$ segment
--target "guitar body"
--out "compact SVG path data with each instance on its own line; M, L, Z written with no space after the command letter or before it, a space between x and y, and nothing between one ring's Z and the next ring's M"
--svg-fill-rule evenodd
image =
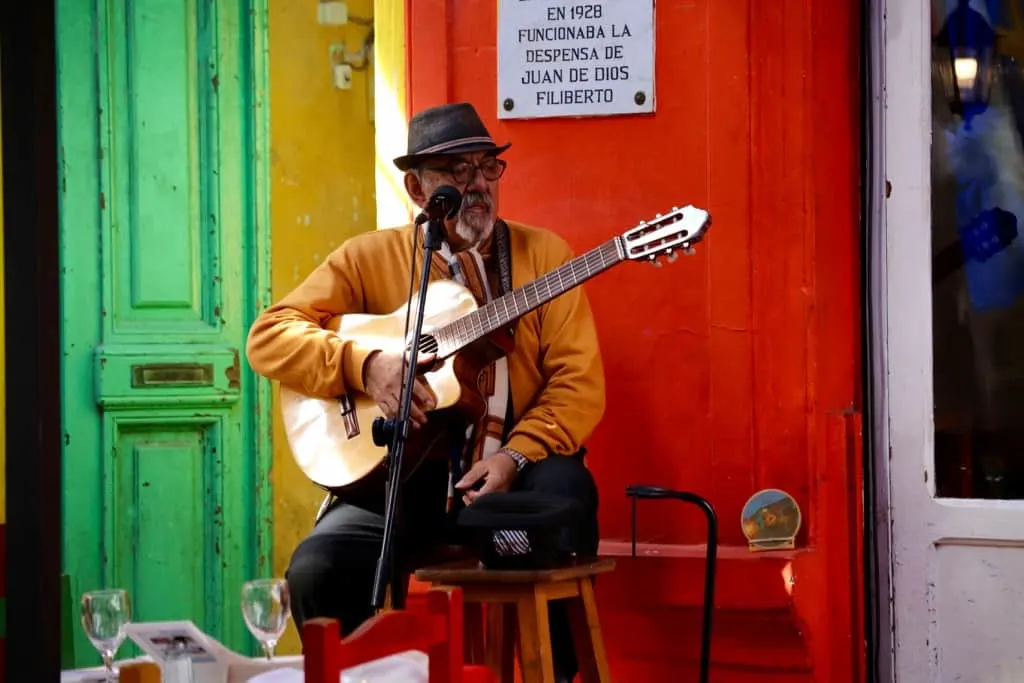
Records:
M338 491L375 474L384 482L385 468L381 467L388 448L374 444L372 423L384 414L369 395L353 392L338 399L313 398L282 385L280 391L282 417L289 446L297 465L311 481L329 490ZM487 399L479 389L479 376L490 363L511 351L513 344L511 336L504 327L440 362L422 374L438 399L436 409L429 414L427 424L419 429L410 429L403 456L403 479L426 459L447 457L451 448L464 440L467 427L487 411ZM412 306L410 321L415 317L418 295L411 302L388 315L351 314L333 320L328 328L364 347L399 353L406 348L405 328L407 309ZM426 294L423 335L453 322L477 309L477 302L470 291L454 281L440 280L429 284Z

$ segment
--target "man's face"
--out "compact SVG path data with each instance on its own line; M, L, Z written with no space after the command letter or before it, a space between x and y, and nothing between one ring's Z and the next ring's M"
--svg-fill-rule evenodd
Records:
M445 184L454 186L464 195L458 217L446 222L449 240L453 248L462 248L478 244L490 237L497 215L500 178L504 170L505 163L487 152L452 156L440 156L427 160L420 168L419 177L414 173L406 173L406 188L414 202L422 208L435 190Z

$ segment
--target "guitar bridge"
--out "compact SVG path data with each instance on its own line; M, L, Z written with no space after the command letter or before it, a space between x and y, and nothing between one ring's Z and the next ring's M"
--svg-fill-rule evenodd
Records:
M349 395L345 394L339 398L339 412L344 422L347 438L352 439L358 436L361 432L358 422L358 416L356 412L354 403Z

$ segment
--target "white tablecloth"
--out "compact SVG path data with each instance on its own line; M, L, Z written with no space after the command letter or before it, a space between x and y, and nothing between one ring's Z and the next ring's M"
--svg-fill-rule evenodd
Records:
M407 652L371 662L343 671L340 683L427 683L427 656L419 652ZM264 658L254 658L231 664L226 683L304 683L302 656L279 656L269 661ZM105 680L103 667L63 671L60 683L101 683ZM153 661L151 657L146 656L117 662L117 666L132 662Z

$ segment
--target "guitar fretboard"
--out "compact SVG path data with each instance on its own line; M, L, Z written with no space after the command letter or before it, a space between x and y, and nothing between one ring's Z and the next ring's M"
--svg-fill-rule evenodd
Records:
M433 336L437 342L439 357L446 357L575 287L622 261L617 238L613 238L541 277L494 300L473 312L434 331Z

